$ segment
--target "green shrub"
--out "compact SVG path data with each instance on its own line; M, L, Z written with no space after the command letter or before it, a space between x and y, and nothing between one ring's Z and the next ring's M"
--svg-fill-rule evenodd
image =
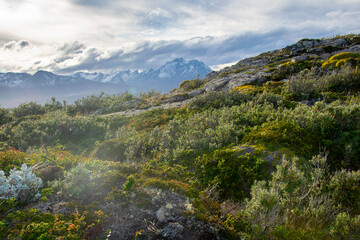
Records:
M331 233L333 238L340 239L357 239L360 235L360 215L358 215L353 217L347 213L345 212L341 212L343 213L339 213L336 217L335 222L331 229Z
M161 93L161 91L158 91L154 89L150 90L146 92L141 92L139 93L139 97L142 99L148 99L154 97L160 97ZM130 98L129 100L131 100Z
M112 162L100 161L93 160L88 162L79 164L65 173L64 179L60 180L56 180L49 183L50 187L54 189L57 194L64 199L71 199L85 203L90 203L93 201L98 201L105 196L111 190L104 187L106 185L107 175L111 175L113 169L117 164Z
M13 119L12 118L11 114L9 110L5 108L0 108L0 126L9 122Z
M320 46L320 48L324 50L326 53L330 53L340 50L340 48L335 46L325 45L327 46Z
M24 103L20 105L12 110L14 117L18 118L26 116L35 115L41 115L45 113L45 109L39 104L38 104L35 102L31 102L27 103Z
M329 183L329 191L331 192L334 199L337 203L342 204L343 207L356 214L360 214L360 170L356 171L350 171L343 170L336 172Z
M59 110L63 109L66 105L66 101L64 99L64 105L63 105L58 101L57 101L55 97L52 97L51 100L51 102L46 102L44 106L44 107L46 110L46 112L50 112Z
M87 115L93 113L100 113L98 114L118 112L126 110L135 106L130 102L136 98L133 95L127 92L117 95L107 95L103 92L98 95L92 95L75 101L73 105L66 106L68 115L74 116L77 114Z
M336 203L329 196L329 194L322 192L328 181L325 174L326 167L325 163L326 159L316 155L309 163L302 165L298 159L294 158L290 160L283 159L281 164L277 166L276 171L272 173L272 177L269 182L261 181L257 182L252 186L250 199L246 201L244 209L246 213L252 216L252 224L255 238L278 239L285 239L293 234L292 238L297 239L304 237L312 239L316 239L324 233L327 233L327 229L329 222L333 221L336 213Z
M101 236L101 228L106 216L102 211L97 211L93 213L85 212L80 213L76 210L72 213L74 214L64 215L57 214L53 215L49 213L40 213L38 209L32 208L28 210L16 211L18 212L8 214L4 220L7 224L1 229L0 236L5 237L8 239L44 239L48 240L63 239L78 239L97 238Z
M131 191L130 190L134 184L135 183L135 179L131 174L127 179L127 180L124 185L123 190L127 191Z
M288 119L283 119L265 123L258 127L254 128L254 130L244 137L243 141L256 142L262 142L270 144L273 146L284 146L294 148L298 154L302 155L306 153L312 147L308 143L303 141L303 140L307 138L307 132L296 123Z
M312 240L319 240L323 239L324 240L328 239L332 237L328 232L327 230L314 228L313 226L310 226L306 228L302 228L296 227L289 225L280 225L275 228L271 234L272 235L274 239L281 240L293 239L294 240L301 240L305 239Z
M285 79L292 75L293 75L306 69L310 69L314 67L320 66L319 62L312 60L306 60L304 61L290 61L283 63L277 68L272 70L273 73L270 75L270 79L274 81Z
M86 161L85 158L78 155L71 154L70 152L64 150L64 148L60 145L54 147L45 147L37 149L29 149L27 159L27 163L33 165L40 165L59 166L66 170L68 170L74 167L80 163ZM33 168L37 169L36 166Z
M54 112L39 119L35 120L30 119L21 121L16 127L14 127L9 140L9 145L18 148L25 150L36 145L38 147L42 145L49 146L53 146L59 144L66 146L70 149L74 150L74 152L82 152L86 146L87 147L95 141L104 139L106 129L104 124L98 121L97 117L69 117L60 112Z
M251 154L243 155L239 155L235 149L223 149L219 150L215 150L213 153L197 158L198 178L201 184L205 187L209 185L218 187L220 194L223 198L230 198L238 200L242 200L249 195L251 185L252 185L255 180L261 180L266 178L266 174L268 170L268 165L264 160Z
M249 100L251 96L247 94L243 94L236 91L224 92L226 91L220 91L218 92L212 91L207 93L191 99L189 103L189 109L197 110L197 109L218 108L224 107L227 106L239 105Z
M319 91L317 87L318 80L319 76L318 69L314 68L310 70L306 69L295 75L290 78L288 82L287 81L283 89L283 95L285 95L288 99L297 101L314 99L319 97Z
M318 98L328 98L334 93L342 93L338 96L342 96L356 93L360 91L360 73L356 72L352 67L348 66L341 67L343 68L333 70L330 72L324 73L320 72L318 68L313 68L310 70L305 70L291 77L282 90L282 94L289 99L298 101L315 99ZM332 101L331 97L329 100Z
M0 151L0 170L2 170L7 174L10 170L11 169L16 168L20 169L21 165L27 162L26 159L27 155L24 153L15 149L11 148L9 149L4 151Z
M179 88L179 89L183 89L184 91L188 91L196 89L200 87L204 84L204 80L196 79L192 79L194 80L184 80L184 81L180 83Z

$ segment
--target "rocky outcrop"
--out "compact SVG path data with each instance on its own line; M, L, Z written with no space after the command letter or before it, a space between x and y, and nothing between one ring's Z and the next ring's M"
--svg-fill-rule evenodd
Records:
M151 196L151 200L145 209L132 204L128 205L121 202L112 202L103 207L105 213L110 213L110 218L106 227L110 232L107 239L111 240L124 239L159 239L174 240L187 239L191 240L206 239L224 239L222 238L217 238L213 228L199 220L190 216L192 213L192 206L186 198L172 191L162 191L158 189L145 189L146 193ZM187 211L187 217L183 214Z
M206 83L203 89L205 89L206 92L215 91L225 88L223 87L232 79L228 78L224 78L220 79L215 79Z
M189 95L185 93L176 93L178 94L170 95L168 98L165 102L167 103L171 103L183 101L189 98Z

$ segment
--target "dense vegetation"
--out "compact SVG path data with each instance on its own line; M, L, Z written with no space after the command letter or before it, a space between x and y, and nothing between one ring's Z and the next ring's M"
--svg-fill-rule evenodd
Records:
M342 54L325 62L311 61L292 63L285 62L269 67L273 79L263 84L252 83L240 86L229 91L210 92L191 99L185 108L173 109L155 109L136 115L107 114L134 108L142 109L154 105L165 96L155 92L144 93L138 98L128 93L116 96L100 95L81 99L73 104L60 103L54 99L43 106L35 103L25 103L11 110L1 108L0 113L0 167L4 174L0 175L1 181L7 182L13 168L20 169L25 164L42 179L42 188L29 193L26 198L4 197L0 199L0 238L19 239L115 239L117 210L126 212L135 207L144 211L158 207L157 202L161 197L169 210L175 205L166 196L178 197L177 213L206 225L215 239L215 235L222 239L357 239L360 235L360 80L358 54ZM130 231L121 235L125 239L158 239L161 217L147 216L150 222L133 224ZM182 83L181 89L191 90L203 85L199 79ZM33 181L24 177L22 185ZM129 217L127 225L135 220ZM0 188L0 196L5 191ZM280 78L288 81L276 81Z

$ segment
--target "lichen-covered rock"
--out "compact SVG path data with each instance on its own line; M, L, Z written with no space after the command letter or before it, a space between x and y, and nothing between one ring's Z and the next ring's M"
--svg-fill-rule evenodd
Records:
M190 98L192 98L201 94L205 92L205 90L203 89L196 89L198 90L194 90L187 92L187 93Z
M309 48L316 47L320 45L318 41L316 40L304 40L303 42L302 40L302 45L307 48Z
M167 211L166 207L162 206L159 210L156 211L156 216L158 221L160 222L164 222L166 221L168 216L169 216L169 212Z
M231 79L229 78L223 78L221 79L215 79L210 81L205 84L204 88L206 92L214 91L219 90L225 86Z
M247 83L255 83L260 84L264 83L268 80L264 73L265 72L259 72L251 74L242 73L236 76L232 79L229 82L226 87L226 90L230 90Z
M327 39L321 40L320 44L323 45L331 46L335 47L339 47L343 46L347 44L347 41L343 38L330 38L332 39Z
M179 239L183 239L181 233L183 232L184 228L181 224L177 223L169 223L162 231L161 229L160 235L165 239L174 240Z
M183 101L189 98L188 94L176 94L171 96L165 101L168 103L178 102Z

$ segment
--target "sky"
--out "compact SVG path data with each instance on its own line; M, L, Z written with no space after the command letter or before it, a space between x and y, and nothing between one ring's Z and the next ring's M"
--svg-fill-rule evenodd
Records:
M91 72L108 72L131 69L147 70L151 68L155 69L167 62L179 57L202 61L215 70L240 60L263 52L281 48L294 43L303 38L323 38L350 33L360 33L360 0L205 0L151 0L124 1L120 0L59 0L55 1L33 0L0 0L0 72L21 72L34 73L40 69L60 74L69 74L80 71Z

